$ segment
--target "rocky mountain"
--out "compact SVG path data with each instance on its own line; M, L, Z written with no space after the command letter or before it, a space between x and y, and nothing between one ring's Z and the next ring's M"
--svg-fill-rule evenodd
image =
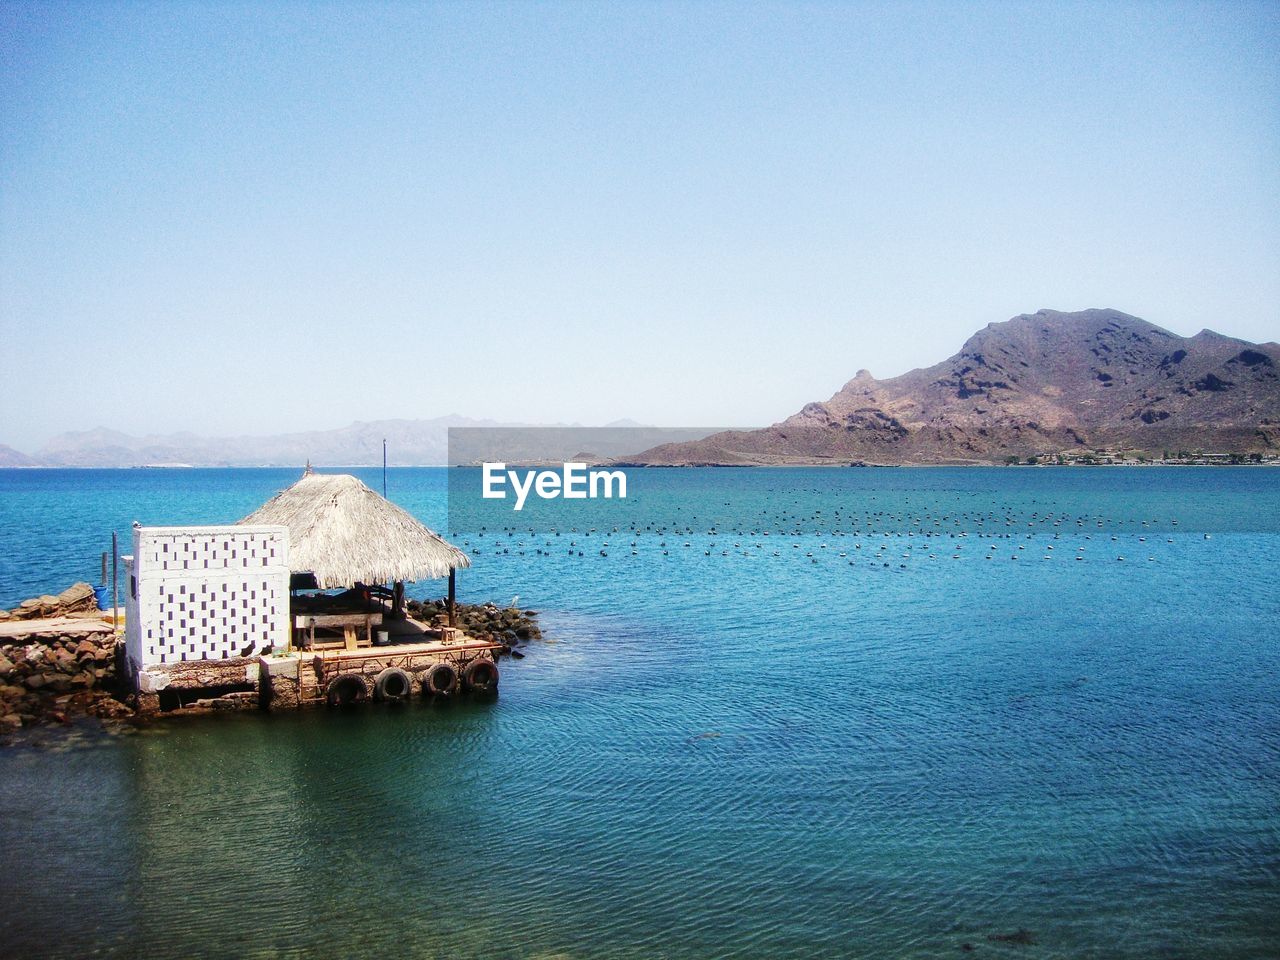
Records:
M796 414L763 430L722 432L696 442L662 445L628 459L645 465L862 462L878 464L991 463L1005 458L1111 448L1145 451L1280 452L1280 344L1252 344L1206 330L1186 339L1141 319L1107 308L1071 313L1043 310L989 325L970 338L956 355L934 366L880 381L863 369L826 402L808 404Z

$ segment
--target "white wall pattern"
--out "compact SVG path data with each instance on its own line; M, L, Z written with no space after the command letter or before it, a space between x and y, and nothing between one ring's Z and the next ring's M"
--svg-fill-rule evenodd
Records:
M134 527L133 560L126 568L130 575L126 629L128 655L138 668L185 661L226 659L286 646L289 638L289 582L287 529L280 526L232 526L224 527Z

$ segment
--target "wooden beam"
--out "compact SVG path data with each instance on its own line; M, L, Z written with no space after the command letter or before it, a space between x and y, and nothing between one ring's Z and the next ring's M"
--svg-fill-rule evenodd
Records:
M448 621L450 627L456 627L456 568L450 568L448 583Z

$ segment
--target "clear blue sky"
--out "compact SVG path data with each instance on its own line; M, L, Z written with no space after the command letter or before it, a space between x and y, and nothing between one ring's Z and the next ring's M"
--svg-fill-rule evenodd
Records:
M1205 327L1253 340L1280 339L1280 5L1274 3L416 4L6 4L0 7L0 441L30 451L54 433L104 424L131 432L259 433L340 426L357 419L446 415L598 423L622 417L663 424L768 423L829 395L863 366L882 378L945 358L982 324L1042 308L1118 307L1186 335Z

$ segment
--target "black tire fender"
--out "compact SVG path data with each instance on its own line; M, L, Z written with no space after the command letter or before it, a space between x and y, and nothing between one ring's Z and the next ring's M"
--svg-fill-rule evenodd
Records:
M450 663L442 661L432 665L424 674L422 684L424 694L432 696L447 696L456 691L459 680L458 670Z
M413 688L412 679L408 673L402 669L394 667L388 667L380 672L377 676L374 683L374 696L376 700L395 701L407 699L411 696Z
M462 678L463 685L471 693L489 693L497 689L499 678L498 669L494 661L485 657L478 657L470 662L463 671Z
M345 706L357 704L365 700L368 696L368 689L365 679L359 674L348 673L340 675L330 682L326 689L326 701L329 706Z

